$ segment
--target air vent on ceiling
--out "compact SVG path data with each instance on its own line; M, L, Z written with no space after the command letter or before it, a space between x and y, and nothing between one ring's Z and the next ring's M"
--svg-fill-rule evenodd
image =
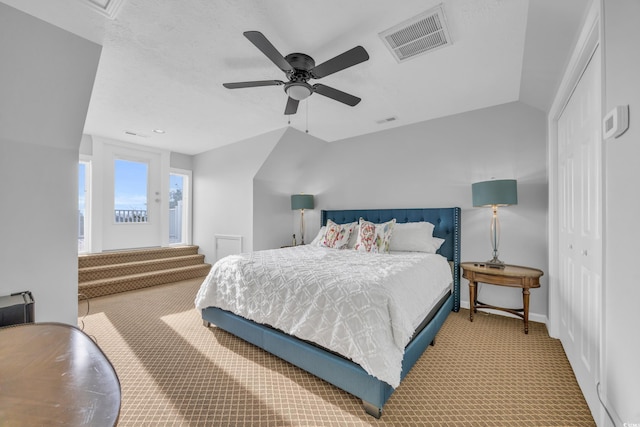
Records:
M443 8L441 4L433 8L401 23L379 34L386 46L392 53L398 62L402 62L430 51L444 47L452 43L447 27Z

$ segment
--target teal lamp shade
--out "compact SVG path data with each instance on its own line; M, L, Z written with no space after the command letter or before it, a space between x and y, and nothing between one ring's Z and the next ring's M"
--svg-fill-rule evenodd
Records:
M291 210L314 209L314 196L305 194L297 194L291 196Z
M517 205L517 180L492 180L490 181L485 181L472 184L472 191L473 207L500 206Z

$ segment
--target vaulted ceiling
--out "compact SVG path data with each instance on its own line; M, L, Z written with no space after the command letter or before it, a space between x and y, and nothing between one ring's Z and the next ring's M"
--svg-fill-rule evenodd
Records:
M152 146L192 155L290 125L329 142L359 135L518 100L547 112L591 0L406 0L395 2L380 0L325 0L320 2L272 0L162 0L0 0L5 3L104 46L85 125L85 133ZM282 86L274 86L229 90L221 85L226 82L261 80L287 80L284 74L242 34L249 30L261 31L282 55L300 51L313 57L317 65L360 44L369 53L369 60L316 81L363 99L355 108L316 94L301 102L296 115L283 115L287 98ZM378 34L441 3L453 44L400 63L395 60Z

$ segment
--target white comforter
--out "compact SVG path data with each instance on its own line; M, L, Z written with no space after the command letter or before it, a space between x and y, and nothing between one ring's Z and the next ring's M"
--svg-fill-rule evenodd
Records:
M394 387L399 386L404 350L416 328L433 306L451 287L452 279L450 267L445 258L439 255L422 253L371 254L355 251L306 246L260 251L225 257L215 264L199 290L195 302L197 309L215 306L260 323L269 325L299 338L317 343L358 363L370 374Z

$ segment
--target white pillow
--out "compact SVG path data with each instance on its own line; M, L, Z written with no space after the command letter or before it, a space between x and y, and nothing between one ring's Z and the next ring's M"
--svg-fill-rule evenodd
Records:
M434 225L428 222L410 222L408 223L397 223L394 228L393 234L390 241L390 251L404 251L419 252L436 253L445 240L433 236Z
M440 238L433 236L431 242L432 247L429 253L436 253L439 248L441 247L445 240L445 239Z
M350 235L349 240L347 244L347 249L354 249L358 239L359 231L359 225L356 225Z
M320 246L320 242L324 239L324 237L326 230L326 226L322 226L315 238L314 238L310 244L312 246Z

